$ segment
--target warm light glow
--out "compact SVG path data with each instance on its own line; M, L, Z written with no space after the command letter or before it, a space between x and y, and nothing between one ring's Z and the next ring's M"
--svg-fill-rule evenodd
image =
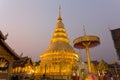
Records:
M69 40L68 39L60 38L55 38L54 40L54 38L50 41L53 43L59 41L61 41L69 43Z
M55 75L59 76L63 75L66 76L70 76L72 75L72 71L73 65L77 65L78 63L78 54L76 54L74 50L70 44L69 45L69 40L67 36L66 29L65 31L64 24L63 25L62 20L60 16L59 17L56 25L56 29L55 27L53 35L51 41L51 42L46 51L40 55L40 61L41 59L40 66L36 72L39 71L40 71L39 74L42 75L44 74L49 75L53 75L51 76Z
M62 32L66 32L66 30L62 27L58 27L53 31L56 32L60 32L58 31Z
M58 37L61 36L67 38L67 34L61 33L57 33L53 34L54 37Z
M58 52L54 53L56 52L52 53L54 52L42 54L40 57L41 58L41 62L40 71L43 70L47 69L46 70L46 73L48 74L52 74L61 75L59 74L64 75L62 74L66 75L64 74L69 75L67 74L71 75L72 73L72 65L73 65L77 64L78 59L78 55L74 53L68 52L62 51L64 52ZM44 74L45 71L41 72L40 73L40 74Z

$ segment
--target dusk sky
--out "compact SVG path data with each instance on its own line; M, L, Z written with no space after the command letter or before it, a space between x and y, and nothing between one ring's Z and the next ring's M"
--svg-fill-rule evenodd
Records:
M39 57L41 53L42 53L46 50L50 43L50 41L52 37L53 31L56 25L56 23L58 16L59 5L61 5L61 14L63 21L64 24L67 31L68 37L70 41L71 46L73 46L73 40L79 37L84 35L83 26L84 24L87 35L94 35L99 37L100 39L100 45L90 49L91 60L98 60L98 61L102 59L106 61L107 62L118 61L113 42L109 28L112 29L120 28L120 0L0 0L0 29L3 33L4 35L8 33L8 37L6 41L9 46L19 55L23 52L23 56L27 56L32 58L32 60L37 61L40 59ZM75 49L75 51L80 54L84 61L86 61L86 58L85 49L81 50Z

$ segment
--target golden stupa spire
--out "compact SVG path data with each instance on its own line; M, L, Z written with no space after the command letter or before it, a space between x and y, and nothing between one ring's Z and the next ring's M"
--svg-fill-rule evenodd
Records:
M83 24L84 36L86 36L85 26Z
M64 42L69 43L69 40L67 36L68 36L66 32L66 28L65 30L64 25L62 21L61 14L61 7L59 6L58 18L56 26L54 30L53 36L51 40L52 43L57 42L62 42L60 41Z
M78 54L76 54L73 48L69 43L68 34L67 36L66 29L65 30L64 25L62 21L61 14L61 9L59 6L59 13L57 17L58 17L57 21L52 37L51 41L48 47L45 51L45 52L40 55L41 62L40 65L39 70L40 68L39 72L41 72L38 74L46 74L51 76L55 76L55 79L56 80L56 78L59 79L62 77L60 76L65 76L65 78L63 79L68 80L70 79L64 79L68 77L66 76L71 76L73 71L72 72L73 65L77 65L78 61Z
M59 9L58 20L62 20L61 15L61 6L59 6Z

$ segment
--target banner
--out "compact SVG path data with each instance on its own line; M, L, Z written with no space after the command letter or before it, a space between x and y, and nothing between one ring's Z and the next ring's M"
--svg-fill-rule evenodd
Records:
M114 47L115 47L118 58L120 61L120 28L116 28L118 29L110 30L111 32L112 38L114 43Z

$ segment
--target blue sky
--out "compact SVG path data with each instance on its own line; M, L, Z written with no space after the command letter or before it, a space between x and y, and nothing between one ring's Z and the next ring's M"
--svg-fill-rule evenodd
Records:
M100 37L100 45L90 49L91 59L92 60L99 60L103 59L107 62L117 61L116 54L114 46L112 39L111 34L108 28L113 29L120 28L120 4L120 0L0 0L0 29L3 33L4 34L9 34L8 38L6 41L15 52L19 54L24 53L23 57L24 56L28 56L32 58L35 61L39 60L39 58L40 54L44 52L47 48L49 44L52 37L53 31L56 25L58 14L59 5L61 5L61 11L63 22L67 31L68 37L70 39L70 43L73 47L73 40L78 37L83 36L83 25L85 25L86 33L89 35L95 35L99 37ZM77 49L74 50L79 53L86 62L86 59L85 50L80 50L81 52Z

